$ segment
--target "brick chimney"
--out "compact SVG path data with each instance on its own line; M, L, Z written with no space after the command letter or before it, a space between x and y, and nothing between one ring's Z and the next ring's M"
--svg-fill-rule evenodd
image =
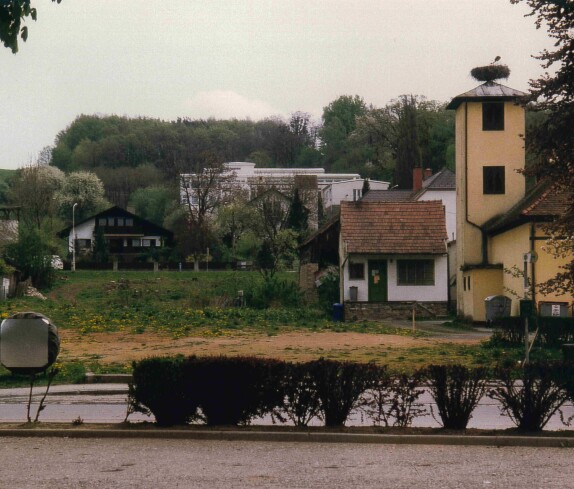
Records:
M422 188L423 176L423 171L422 167L416 167L414 168L413 169L413 191L415 192L421 189Z
M424 171L423 181L424 180L425 180L432 176L433 172L431 168L426 168Z

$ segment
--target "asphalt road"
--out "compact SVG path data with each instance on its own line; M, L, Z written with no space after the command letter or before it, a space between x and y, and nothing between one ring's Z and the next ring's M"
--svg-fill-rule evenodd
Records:
M564 449L380 445L342 444L169 440L5 438L0 446L0 489L135 488L217 488L325 488L334 489L371 488L416 489L493 488L564 489L574 487L574 468L571 449Z
M127 407L127 386L120 384L88 385L54 386L46 400L46 406L39 419L44 422L71 422L79 418L86 423L119 423L125 419ZM505 429L515 427L509 417L501 415L498 403L484 396L475 411L468 428L495 429ZM28 389L8 389L0 390L0 422L25 422L28 397ZM429 414L415 418L412 425L416 427L439 427L440 423ZM350 426L371 425L369 418L362 418L359 413L354 413L345 425ZM568 428L561 422L559 415L555 415L544 429L551 430L563 430ZM430 414L433 408L437 417L436 408L428 391L419 400ZM38 402L45 389L40 388L35 391L34 402L31 411L32 419L35 416ZM155 419L138 413L132 413L129 418L130 422L151 421ZM574 407L569 403L562 409L566 417L574 416ZM254 420L253 424L271 425L273 421L268 417ZM322 421L316 420L312 425L321 425Z

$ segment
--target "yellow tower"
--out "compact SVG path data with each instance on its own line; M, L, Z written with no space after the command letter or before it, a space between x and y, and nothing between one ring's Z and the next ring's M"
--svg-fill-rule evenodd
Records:
M489 262L487 239L482 227L488 220L507 211L525 196L525 177L518 171L525 167L525 154L523 136L525 132L525 109L516 103L527 94L492 81L488 81L472 90L456 96L446 108L456 110L456 181L457 203L457 309L459 315L478 321L484 320L484 297L502 294L503 272L501 265Z

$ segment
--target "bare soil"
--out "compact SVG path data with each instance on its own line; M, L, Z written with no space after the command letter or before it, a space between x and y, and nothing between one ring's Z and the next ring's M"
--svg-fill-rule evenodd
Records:
M359 361L377 360L383 357L388 361L392 356L399 355L407 349L420 347L431 348L449 343L476 344L485 336L471 333L462 334L438 332L429 337L416 338L408 336L375 334L326 332L288 332L270 336L263 334L239 332L235 331L230 335L174 338L167 334L148 332L138 334L123 332L109 332L82 334L77 331L64 329L60 331L62 342L60 358L67 361L74 360L96 360L103 364L123 364L146 357L178 354L191 355L251 355L277 358L292 361L303 361L317 358L322 356L331 358L348 359Z

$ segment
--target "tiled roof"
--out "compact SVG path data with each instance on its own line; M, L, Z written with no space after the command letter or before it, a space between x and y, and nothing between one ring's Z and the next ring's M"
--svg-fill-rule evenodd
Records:
M471 90L457 96L448 104L447 109L455 109L462 103L466 101L484 101L489 99L508 100L518 99L526 96L526 93L505 86L495 82L487 82Z
M411 200L412 190L370 190L360 199L365 202L403 202Z
M383 254L445 254L447 237L445 219L444 207L441 201L406 202L359 202L342 202L340 218L341 236L348 253Z
M503 215L497 216L485 223L483 227L487 232L494 234L513 228L526 222L535 221L548 221L568 211L569 203L572 196L560 191L553 185L546 181L540 183L530 190L524 198Z

